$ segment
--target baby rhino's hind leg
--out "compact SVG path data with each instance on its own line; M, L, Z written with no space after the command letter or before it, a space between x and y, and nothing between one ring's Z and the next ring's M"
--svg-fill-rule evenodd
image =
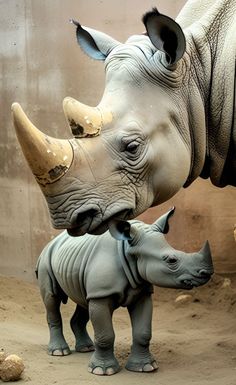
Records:
M92 351L94 350L94 346L93 342L88 334L86 327L89 317L88 309L84 308L79 305L77 305L74 313L72 317L70 322L71 326L71 328L75 336L76 340L75 350L78 352L87 352Z
M43 299L46 308L48 327L49 325L50 340L48 346L48 354L55 356L62 356L69 355L71 352L63 334L62 320L60 311L61 297L53 292L53 288L52 281L48 273L46 266L39 266L38 273L38 278L40 289L41 295Z

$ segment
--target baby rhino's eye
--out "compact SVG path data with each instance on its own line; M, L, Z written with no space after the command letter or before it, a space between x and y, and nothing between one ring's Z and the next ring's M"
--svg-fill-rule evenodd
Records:
M167 258L167 262L170 264L175 264L177 262L177 258L174 256L170 256Z
M170 269L174 270L178 268L179 264L179 262L178 258L174 255L165 255L163 258L163 259L166 263Z

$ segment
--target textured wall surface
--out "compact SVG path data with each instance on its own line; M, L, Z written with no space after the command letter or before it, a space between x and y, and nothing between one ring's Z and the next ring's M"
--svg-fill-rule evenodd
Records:
M95 105L99 102L104 86L104 70L102 64L89 59L79 50L75 38L75 28L67 21L71 18L79 19L83 24L103 31L123 42L129 35L142 32L144 28L141 22L141 15L153 6L154 1L132 0L69 0L65 1L57 0L50 1L42 0L15 0L7 1L1 0L0 5L1 75L0 122L0 158L1 162L0 173L0 240L1 244L0 255L0 274L13 275L29 280L33 280L35 262L40 251L45 244L56 232L51 226L44 199L29 170L16 139L11 119L10 110L11 102L19 101L36 126L49 135L62 138L71 137L70 131L66 124L62 110L62 101L65 96L69 95L91 105ZM173 204L177 206L176 214L172 221L171 231L168 237L173 246L189 251L200 247L205 238L210 240L214 256L216 271L236 271L236 245L233 238L233 227L236 220L236 190L228 187L222 190L214 188L206 181L197 180L190 188L181 191L170 201L159 207L148 210L142 217L149 223ZM186 1L160 0L155 2L160 11L174 17Z

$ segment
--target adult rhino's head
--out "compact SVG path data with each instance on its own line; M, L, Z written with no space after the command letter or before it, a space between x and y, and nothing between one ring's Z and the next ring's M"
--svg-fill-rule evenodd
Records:
M170 217L175 212L173 208L150 225L146 224L140 221L133 221L129 222L123 221L115 221L110 224L109 229L112 236L118 240L126 240L124 250L127 261L131 258L135 257L137 261L137 266L140 277L146 281L155 285L163 287L187 289L202 285L208 282L213 272L213 267L210 248L207 240L199 252L187 253L177 250L170 246L164 236L169 230L169 226L168 221Z
M66 228L71 235L81 235L87 232L97 234L104 232L112 219L132 219L151 206L164 202L176 193L185 183L189 175L191 159L190 138L188 134L182 134L188 121L185 115L187 94L183 97L180 86L183 82L185 67L182 57L185 51L185 39L181 28L171 19L154 10L145 15L143 20L147 30L146 34L131 37L124 45L100 32L82 27L76 22L78 44L92 58L105 61L106 69L106 86L102 100L96 108L84 105L69 97L64 100L64 111L75 138L67 140L59 140L43 134L29 121L18 103L14 103L12 107L16 132L26 158L46 198L54 228Z

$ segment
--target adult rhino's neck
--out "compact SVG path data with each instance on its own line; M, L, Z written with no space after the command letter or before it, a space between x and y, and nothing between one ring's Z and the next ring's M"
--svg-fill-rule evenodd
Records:
M211 181L215 186L222 187L229 185L236 186L236 109L236 81L234 78L234 89L232 95L232 100L229 100L229 103L224 103L222 95L222 101L221 118L218 119L218 124L214 125L210 121L208 131L208 147L204 167L200 176L205 179L210 177ZM212 120L217 118L214 115ZM233 107L231 103L233 100Z
M235 160L236 137L234 121L235 67L236 43L235 29L236 17L236 2L233 0L215 0L210 8L205 4L202 8L197 21L193 11L191 16L191 7L187 7L185 13L183 12L177 19L183 27L187 27L185 30L187 41L187 52L190 58L191 66L191 77L202 97L205 116L205 142L206 146L204 166L199 175L205 178L209 177L214 185L223 187L228 184L236 185L236 158ZM200 137L192 130L194 138L194 146L198 147L198 141L202 142L204 137ZM196 5L196 1L192 0L189 5ZM194 92L191 98L194 106ZM199 116L195 113L197 120Z

